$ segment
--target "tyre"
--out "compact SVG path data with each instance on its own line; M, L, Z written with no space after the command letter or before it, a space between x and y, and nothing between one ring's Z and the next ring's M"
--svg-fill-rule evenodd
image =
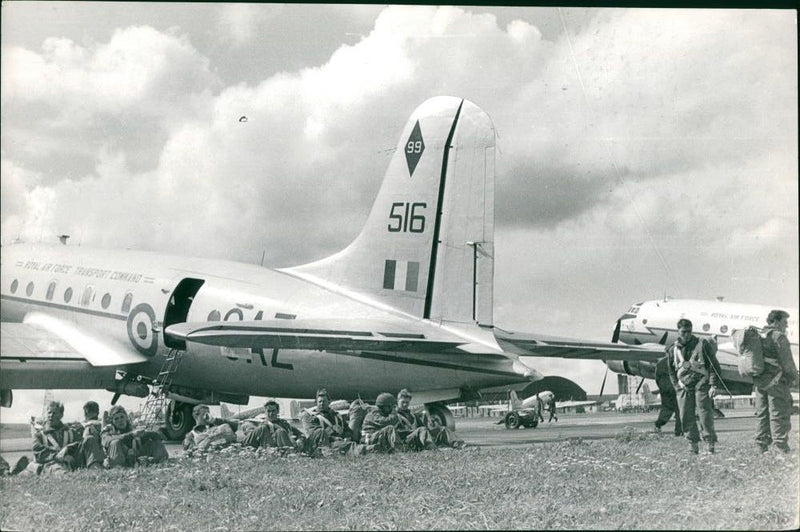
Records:
M178 441L182 441L184 437L192 428L194 424L194 420L192 416L192 410L193 406L191 404L174 401L170 401L167 411L165 423L165 433L170 440Z
M507 429L517 429L520 425L520 419L519 415L515 412L510 412L506 417L505 421L505 425Z

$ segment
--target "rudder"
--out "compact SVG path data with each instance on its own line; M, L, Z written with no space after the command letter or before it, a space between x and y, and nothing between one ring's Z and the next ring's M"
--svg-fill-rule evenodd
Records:
M323 284L331 284L366 295L371 299L418 317L441 321L492 323L495 132L490 119L480 108L468 101L451 97L435 97L426 101L415 110L405 126L369 216L359 236L341 252L316 262L284 270L289 273Z

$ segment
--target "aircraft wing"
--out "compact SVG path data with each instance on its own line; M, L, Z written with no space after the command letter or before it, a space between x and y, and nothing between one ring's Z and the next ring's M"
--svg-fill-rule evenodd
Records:
M166 330L166 334L178 340L200 343L209 345L239 348L294 349L341 351L354 350L370 350L404 352L439 352L456 351L459 346L469 349L469 340L435 327L416 327L404 323L387 320L353 319L324 319L279 320L208 322L190 322L171 325Z
M74 324L43 313L29 313L22 323L4 322L0 323L0 356L4 360L15 360L44 359L54 361L85 361L96 367L124 365L145 362L149 360L146 356L126 346L105 340L100 335Z
M656 362L664 356L664 346L659 344L644 344L636 346L619 343L596 342L527 333L520 333L508 331L495 327L494 332L497 341L501 348L506 352L522 356L587 359L594 360L642 360Z
M560 401L556 403L556 408L565 408L585 406L589 406L596 405L598 401L592 401L588 400L584 401L574 401L570 400L568 401Z

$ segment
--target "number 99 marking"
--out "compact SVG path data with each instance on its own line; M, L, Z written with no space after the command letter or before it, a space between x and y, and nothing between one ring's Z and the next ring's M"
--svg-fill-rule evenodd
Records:
M418 153L416 154L422 153L422 147L423 149L422 140L416 141L409 141L406 148L406 152L410 154Z

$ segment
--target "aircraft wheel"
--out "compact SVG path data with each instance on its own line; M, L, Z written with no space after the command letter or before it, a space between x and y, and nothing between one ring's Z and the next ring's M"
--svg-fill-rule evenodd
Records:
M169 401L165 423L166 434L170 440L182 440L187 433L192 429L194 422L192 415L192 411L193 405L186 403L175 401Z
M534 420L531 425L534 429L535 428L538 426L539 422L538 420Z
M519 415L515 412L510 412L506 417L505 421L505 425L507 429L517 429L520 425L520 419Z

